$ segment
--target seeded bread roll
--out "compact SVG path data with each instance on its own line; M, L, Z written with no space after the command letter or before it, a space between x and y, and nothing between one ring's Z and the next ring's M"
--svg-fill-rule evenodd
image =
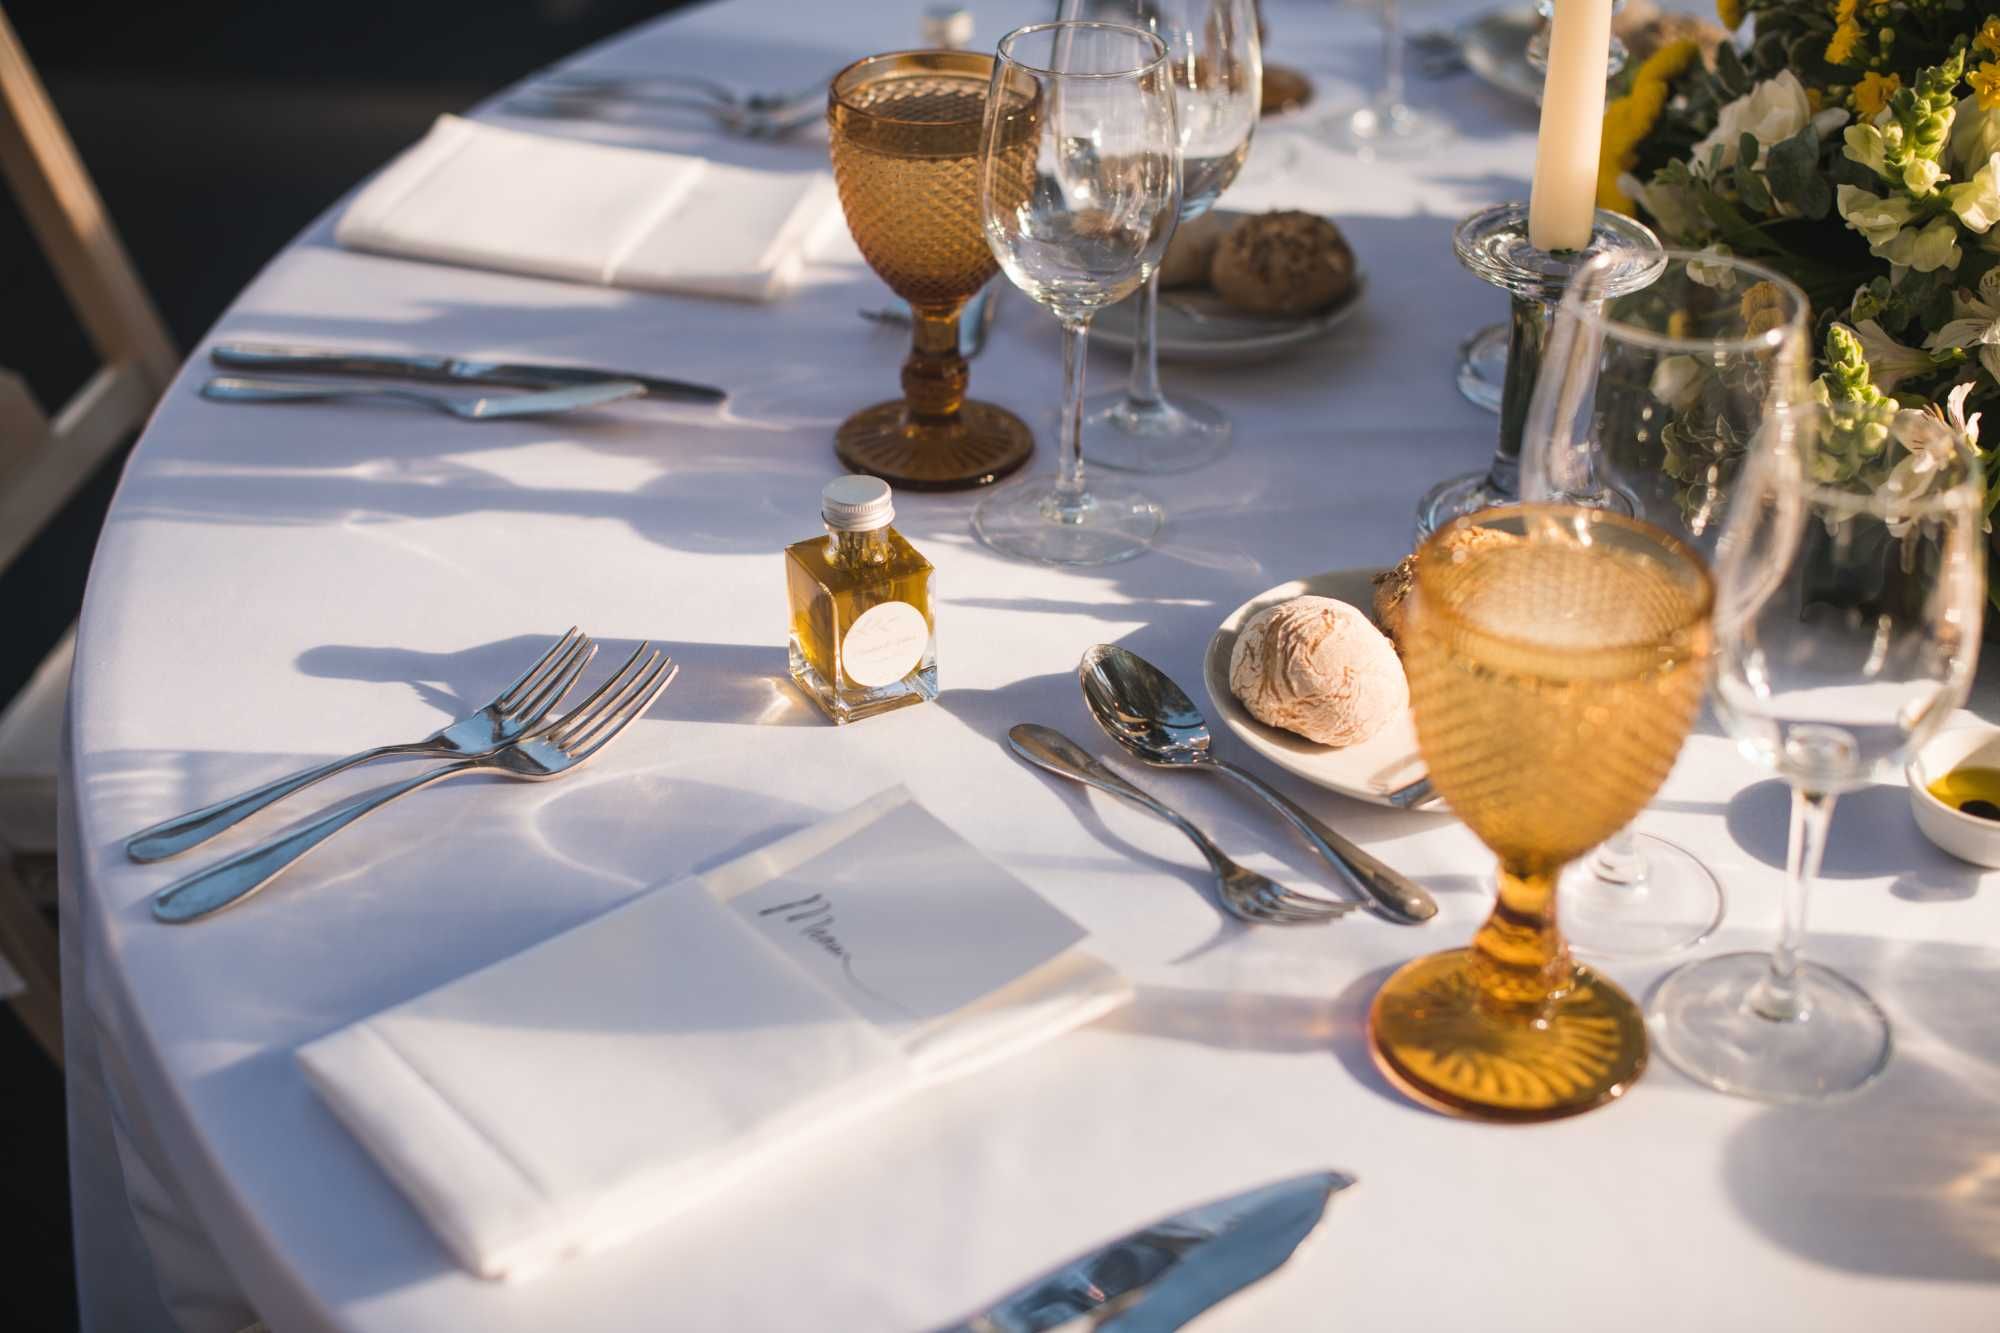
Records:
M1349 291L1354 277L1354 255L1338 229L1328 220L1302 211L1274 212L1243 220L1220 242L1210 268L1210 286L1231 306L1258 315L1298 316L1328 309Z

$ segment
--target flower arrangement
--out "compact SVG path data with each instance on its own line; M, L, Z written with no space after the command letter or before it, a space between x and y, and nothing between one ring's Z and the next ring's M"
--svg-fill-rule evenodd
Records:
M1979 409L2000 410L2000 0L1718 0L1718 16L1738 37L1705 62L1692 42L1668 42L1640 65L1605 114L1599 203L1647 220L1671 246L1735 253L1773 267L1800 284L1817 313L1821 400L1871 411L1891 433L1900 412L1944 423L1977 448ZM2000 479L1989 465L1989 515L2000 499ZM1893 484L1912 482L1907 468Z

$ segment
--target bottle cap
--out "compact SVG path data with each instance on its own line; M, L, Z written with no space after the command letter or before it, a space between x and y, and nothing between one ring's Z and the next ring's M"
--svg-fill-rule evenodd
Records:
M920 19L921 38L926 46L942 48L962 48L970 45L974 32L973 16L969 10L958 5L938 4L926 7Z
M865 532L888 526L893 521L894 513L891 489L885 481L871 476L852 474L840 477L827 484L822 494L822 514L827 527L840 531Z

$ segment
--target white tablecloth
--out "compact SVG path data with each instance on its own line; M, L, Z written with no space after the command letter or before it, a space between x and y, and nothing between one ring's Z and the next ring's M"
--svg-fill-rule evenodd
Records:
M1545 1128L1494 1128L1434 1116L1394 1095L1370 1066L1361 1029L1373 988L1412 953L1462 943L1487 908L1488 855L1449 819L1360 808L1278 778L1291 793L1434 888L1444 912L1422 930L1358 918L1326 930L1245 930L1218 917L1192 849L1169 827L1026 769L998 743L1009 724L1035 719L1090 738L1072 669L1091 642L1122 641L1192 684L1211 629L1241 599L1298 574L1390 560L1407 548L1413 502L1432 480L1482 463L1495 427L1450 388L1455 342L1504 306L1450 258L1450 226L1473 207L1525 193L1534 115L1468 78L1415 90L1453 115L1463 139L1434 160L1369 164L1269 131L1232 203L1318 207L1340 216L1371 278L1366 311L1330 340L1265 366L1168 374L1232 413L1238 444L1222 464L1149 484L1172 516L1156 552L1110 569L1063 574L997 559L968 536L969 497L901 497L899 525L939 567L941 700L835 730L786 684L780 546L813 532L836 421L893 390L904 337L854 318L885 292L849 251L813 268L801 293L768 309L605 290L339 252L322 223L276 259L219 325L227 336L568 357L731 385L726 413L632 403L595 418L472 425L363 406L241 408L200 402L201 348L135 454L97 554L73 682L68 909L80 1248L88 1327L223 1329L259 1313L277 1330L917 1329L941 1323L1084 1247L1181 1205L1322 1165L1358 1174L1315 1246L1204 1329L1539 1328L1564 1317L1645 1329L1996 1328L2000 1310L2000 884L1923 843L1893 785L1843 800L1814 911L1815 953L1864 979L1896 1019L1896 1062L1874 1090L1834 1107L1783 1111L1707 1093L1660 1064L1619 1105ZM293 1048L573 925L653 882L701 870L896 782L1073 916L1141 989L1130 1012L871 1122L784 1179L740 1190L622 1248L516 1287L467 1277L306 1087ZM534 648L576 621L608 644L664 640L685 668L661 706L586 774L545 787L470 780L415 796L326 847L258 902L192 929L152 924L145 899L181 867L128 865L118 841L138 826L326 755L424 733L488 696ZM587 58L604 67L702 69L757 87L798 85L914 36L916 4L813 6L744 0L663 21ZM1710 728L1698 734L1644 826L1696 848L1726 880L1731 911L1717 948L1762 946L1774 927L1786 797ZM1016 295L974 370L973 389L1046 427L1059 375L1054 321ZM1322 872L1264 811L1201 777L1145 774L1253 866L1309 882ZM1301 1L1268 5L1272 58L1365 83L1380 67L1367 17ZM791 168L818 161L822 143L752 144L681 130L618 127L597 136ZM981 44L1044 6L980 4ZM1641 994L1665 965L1608 969ZM1099 354L1095 385L1113 384L1122 358ZM1412 6L1413 25L1464 12Z

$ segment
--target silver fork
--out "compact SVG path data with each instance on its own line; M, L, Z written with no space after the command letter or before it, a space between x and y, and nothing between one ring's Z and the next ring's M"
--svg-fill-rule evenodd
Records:
M578 707L490 755L473 756L426 771L345 804L309 824L174 883L154 896L153 915L163 922L186 924L248 898L329 837L378 809L433 782L473 772L493 772L521 780L544 781L561 777L591 759L652 704L678 674L674 660L642 643L624 665Z
M1201 850L1216 877L1219 898L1226 912L1246 922L1287 925L1324 924L1345 916L1359 906L1357 902L1316 899L1295 892L1235 863L1183 815L1102 765L1074 742L1053 729L1034 724L1021 724L1009 729L1009 745L1020 757L1045 770L1131 801L1175 825Z
M384 757L484 756L510 743L541 722L570 689L596 650L590 638L573 626L536 663L486 705L420 741L373 747L281 778L144 829L126 841L127 855L139 862L156 862L205 842L266 807L302 789L348 769Z

